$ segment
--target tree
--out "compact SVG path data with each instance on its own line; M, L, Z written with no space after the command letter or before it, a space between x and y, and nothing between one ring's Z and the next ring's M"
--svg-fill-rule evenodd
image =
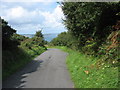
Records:
M33 38L32 39L33 43L36 45L40 46L44 46L44 45L46 42L45 41L41 30L38 31L37 30Z
M84 2L62 2L62 9L65 16L64 23L69 32L71 32L73 35L74 38L75 36L78 41L78 47L83 47L85 46L87 41L91 38L92 39L96 42L97 42L96 48L93 48L97 50L97 47L103 43L106 39L107 37L110 33L112 29L111 28L114 24L120 17L119 17L116 15L119 11L120 13L120 1L119 3L103 2L98 2L100 3L94 2L88 2L90 3Z
M43 35L41 30L38 31L37 30L35 36L43 38Z

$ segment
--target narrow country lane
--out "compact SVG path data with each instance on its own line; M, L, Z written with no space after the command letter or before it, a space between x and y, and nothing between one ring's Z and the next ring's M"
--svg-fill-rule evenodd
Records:
M28 64L22 69L18 72L17 72L11 76L3 82L3 88L73 88L73 84L70 78L70 76L66 66L65 61L67 55L68 54L58 49L48 49L47 51L43 53Z

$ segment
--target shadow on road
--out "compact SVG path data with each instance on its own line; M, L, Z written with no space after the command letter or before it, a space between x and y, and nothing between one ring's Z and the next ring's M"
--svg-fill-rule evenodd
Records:
M7 90L4 88L23 88L24 87L26 82L25 78L31 73L35 72L36 71L40 68L43 61L44 60L33 60L29 63L23 68L18 72L17 72L11 76L9 77L4 81L3 80L2 88L3 86L3 90ZM9 83L10 82L12 83Z

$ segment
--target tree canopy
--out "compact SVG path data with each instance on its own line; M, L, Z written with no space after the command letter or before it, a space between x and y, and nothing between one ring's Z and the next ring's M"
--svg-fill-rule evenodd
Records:
M115 24L116 20L120 19L120 16L116 15L116 14L120 12L120 3L106 2L98 2L100 3L94 2L88 2L90 3L84 2L62 2L62 9L65 16L65 18L64 23L68 30L68 31L72 32L73 36L74 36L80 41L80 45L84 46L86 41L89 39L87 38L92 38L97 41L101 41L105 40L106 37L110 34L111 30L110 28ZM107 28L109 29L106 29Z

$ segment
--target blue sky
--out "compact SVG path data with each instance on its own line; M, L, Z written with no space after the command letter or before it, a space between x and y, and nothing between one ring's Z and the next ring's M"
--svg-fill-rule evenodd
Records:
M60 5L55 2L52 1L52 2L49 0L51 2L40 2L43 0L39 1L41 0L29 0L31 1L26 0L26 2L25 2L22 0L21 1L17 0L16 1L14 0L4 0L2 1L1 2L1 12L0 16L7 21L8 21L9 25L13 28L16 29L18 34L33 34L38 30L42 29L42 33L46 34L51 33L60 33L64 31L66 31L66 30L63 24L62 25L62 20L64 17L62 10Z

